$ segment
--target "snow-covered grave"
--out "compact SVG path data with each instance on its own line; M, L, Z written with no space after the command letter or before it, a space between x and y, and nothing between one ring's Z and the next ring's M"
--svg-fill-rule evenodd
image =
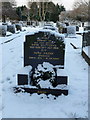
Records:
M65 50L65 65L64 69L58 69L57 72L58 75L65 75L65 74L69 76L69 84L68 89L69 87L69 92L68 96L61 95L55 99L55 97L51 95L47 96L43 94L39 95L33 94L30 97L30 94L21 92L16 94L13 93L13 89L12 88L16 86L16 75L20 69L22 69L23 56L22 55L22 45L25 40L24 37L27 33L27 32L34 33L38 29L40 28L33 28L27 27L29 28L23 28L27 30L23 33L19 33L20 37L17 37L13 40L9 42L1 44L2 38L4 42L5 41L9 40L7 39L11 39L16 36L17 36L17 34L7 37L0 37L0 58L2 64L0 67L1 74L0 75L1 80L0 81L0 89L3 88L0 92L0 102L0 118L88 118L88 65L82 57L81 55L82 41L82 36L76 34L76 38L65 38L66 47ZM69 44L72 43L78 47L80 49L73 49L73 47Z
M21 74L17 74L17 78L18 84L16 85L19 85L16 89L15 92L18 92L18 88L19 90L20 93L20 85L22 85L23 85L23 89L27 92L31 93L35 93L35 90L37 94L39 90L39 93L52 94L56 96L63 94L68 95L68 90L63 90L55 88L60 84L64 84L64 86L67 85L67 76L63 75L65 76L59 75L61 76L57 76L57 69L59 68L63 69L64 67L64 63L65 49L65 45L63 35L60 34L54 31L53 33L51 30L43 30L45 29L35 32L37 33L31 34L29 36L29 34L25 36L24 49L24 67L31 65L32 67L32 71L30 68L29 74L31 75ZM25 85L27 85L31 86L31 89L25 88ZM32 90L32 86L36 86L36 89L33 89ZM50 83L52 85L49 85ZM42 84L43 82L43 86ZM47 84L48 82L49 84Z

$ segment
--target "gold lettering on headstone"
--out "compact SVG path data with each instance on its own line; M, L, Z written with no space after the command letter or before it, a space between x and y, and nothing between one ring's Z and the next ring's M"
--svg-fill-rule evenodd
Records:
M60 58L55 58L53 57L56 54L53 52L53 50L58 50L59 48L57 46L54 41L51 40L48 41L47 40L39 40L39 39L31 44L31 46L29 46L30 47L30 49L35 49L35 51L33 52L32 56L29 57L29 59L46 59L46 60L59 60ZM51 52L52 51L52 52Z

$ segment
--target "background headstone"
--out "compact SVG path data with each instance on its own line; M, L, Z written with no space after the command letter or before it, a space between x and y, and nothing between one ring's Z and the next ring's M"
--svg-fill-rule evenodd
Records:
M3 37L6 35L7 29L7 25L0 25L0 36L4 36Z
M63 28L62 31L62 33L67 33L67 28Z
M76 27L74 26L68 26L67 29L67 34L70 35L76 35Z
M15 25L7 25L7 31L12 32L10 33L15 33Z
M84 32L83 35L83 47L88 46L90 46L90 31L86 32Z
M76 26L76 31L79 31L79 26Z
M15 24L16 26L16 30L18 31L22 31L22 24Z
M29 21L28 20L27 25L31 25L31 22Z

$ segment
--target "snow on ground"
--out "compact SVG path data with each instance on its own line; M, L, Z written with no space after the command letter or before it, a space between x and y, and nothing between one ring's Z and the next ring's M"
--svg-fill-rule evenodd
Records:
M5 118L84 118L88 117L88 66L84 59L82 58L81 53L81 44L82 39L80 35L76 35L78 36L75 38L67 38L65 39L66 43L65 69L63 70L58 70L58 74L60 75L65 71L69 78L69 87L68 85L69 91L69 95L67 96L62 95L56 98L58 99L54 100L54 96L50 95L49 96L49 100L46 95L43 94L41 95L34 94L30 96L28 93L22 93L14 94L13 91L13 87L16 86L16 73L23 67L22 64L23 59L22 52L22 44L24 40L24 35L28 32L32 32L36 31L37 28L26 28L28 29L24 32L19 33L20 36L9 42L8 42L1 44L4 40L4 43L10 36L7 39L3 38L4 39L1 43L0 41L0 49L2 48L3 51L1 55L1 50L0 53L0 58L1 56L2 55L2 70L0 67L0 72L2 72L2 79L0 82L0 87L2 84L2 100L3 102L1 108L0 106L0 111L2 111L2 117ZM71 45L70 43L72 43L78 46L79 49L74 49ZM1 94L0 92L0 96L1 98ZM42 98L43 96L43 100Z

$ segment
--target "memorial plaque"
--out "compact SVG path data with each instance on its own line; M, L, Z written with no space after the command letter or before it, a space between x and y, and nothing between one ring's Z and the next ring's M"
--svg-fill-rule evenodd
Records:
M65 46L64 42L48 32L39 32L37 33L33 34L35 35L28 35L26 36L26 40L24 44L24 66L30 65L34 68L37 67L38 64L42 64L44 62L48 62L54 65L60 65L64 66L64 60Z

